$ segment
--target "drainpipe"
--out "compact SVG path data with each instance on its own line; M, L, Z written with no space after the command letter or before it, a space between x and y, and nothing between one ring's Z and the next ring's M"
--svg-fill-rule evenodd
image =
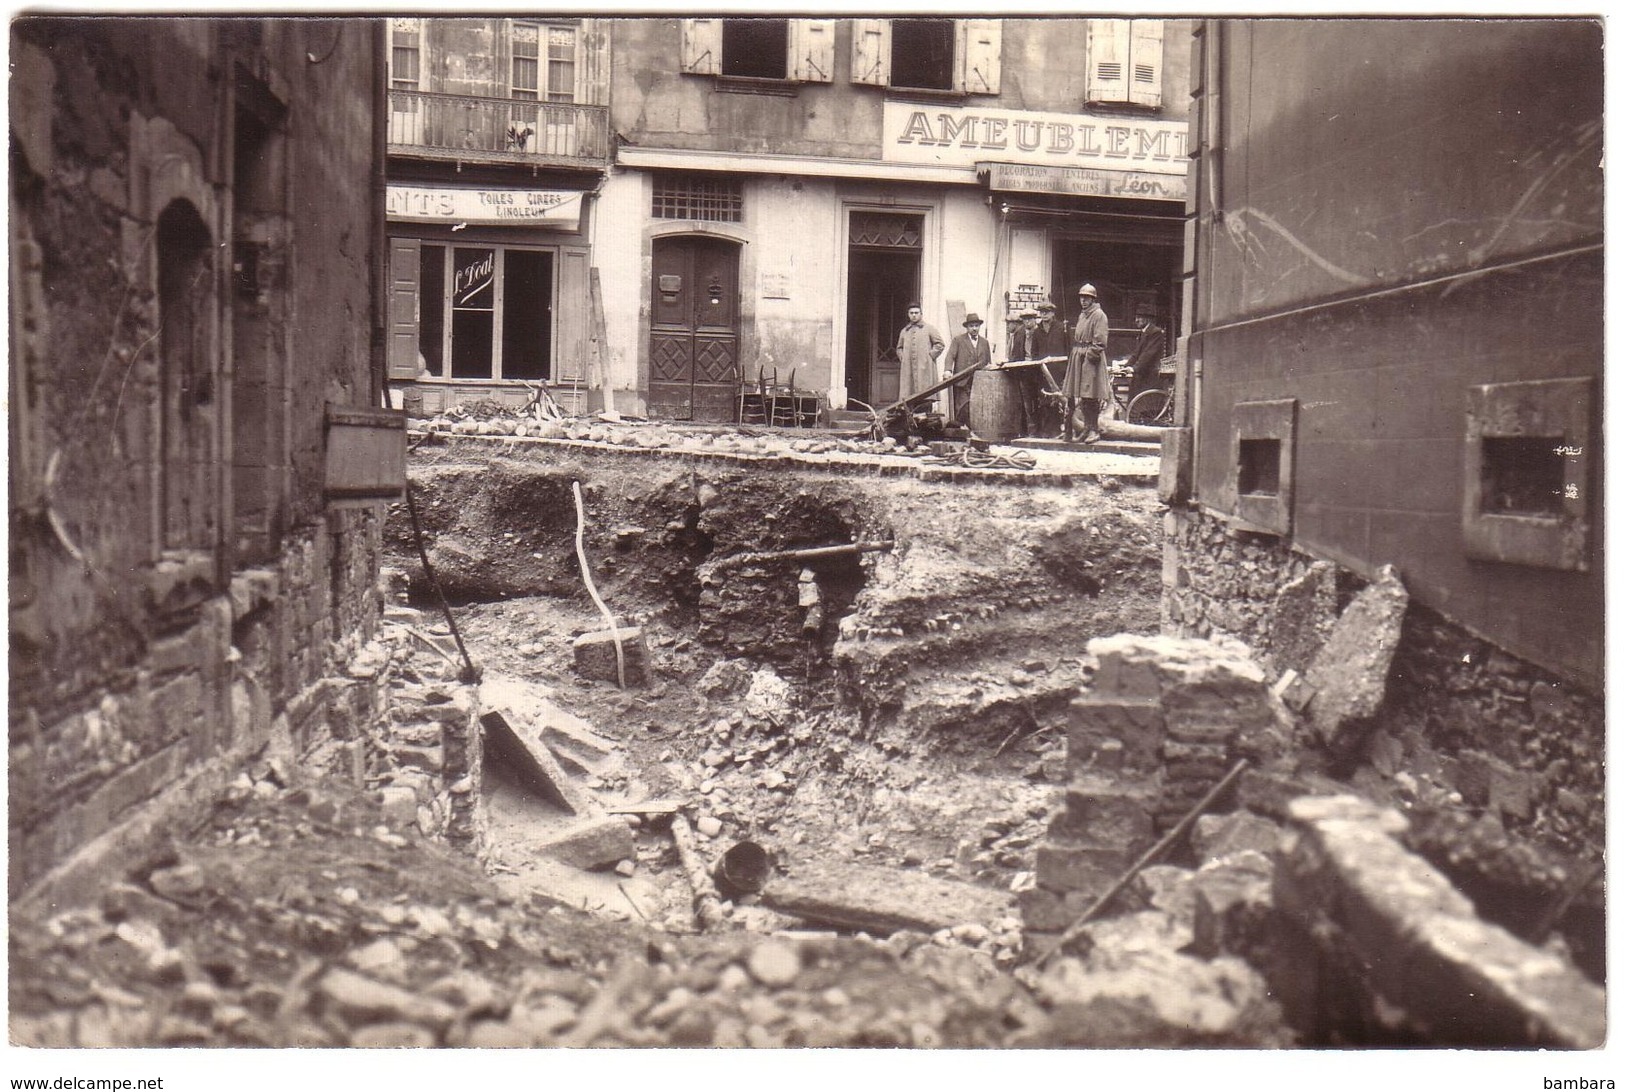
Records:
M373 310L370 349L372 384L371 398L375 404L387 409L389 405L386 389L390 251L387 230L387 171L386 164L388 137L387 22L382 18L373 20L372 34L373 172L372 180L373 236L371 280Z

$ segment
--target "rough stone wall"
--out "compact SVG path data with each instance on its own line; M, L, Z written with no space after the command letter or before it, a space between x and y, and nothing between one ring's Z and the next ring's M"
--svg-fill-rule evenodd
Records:
M1507 653L1414 601L1407 611L1376 730L1364 758L1384 776L1424 774L1459 792L1467 803L1492 809L1511 828L1549 835L1571 848L1601 844L1604 826L1603 793L1604 715L1601 697ZM1304 672L1360 578L1348 571L1300 552L1275 537L1232 533L1224 522L1199 509L1171 511L1166 518L1163 612L1164 631L1183 637L1233 636L1249 644L1273 679L1288 668Z
M209 763L267 742L277 728L317 735L326 715L367 716L372 701L323 682L376 624L380 518L367 510L327 512L322 487L324 403L370 404L370 95L375 59L365 27L323 20L113 19L34 16L13 21L11 237L13 264L10 483L9 870L14 895L88 841L119 825L135 807ZM232 95L251 109L282 110L283 169L253 183L280 193L291 241L269 252L263 291L294 303L298 319L269 339L286 394L284 446L268 470L284 483L276 547L250 568L236 558L232 531L233 448L230 323L242 288L233 273ZM195 269L182 305L194 337L177 348L165 334L160 221L179 208L190 218ZM187 514L183 537L165 529L177 509Z

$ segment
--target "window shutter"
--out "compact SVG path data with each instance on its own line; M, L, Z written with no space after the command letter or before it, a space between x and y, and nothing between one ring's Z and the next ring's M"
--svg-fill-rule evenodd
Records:
M420 260L420 243L418 239L390 239L390 285L388 374L390 379L413 379L420 373L418 331L419 302L418 283Z
M795 81L828 83L832 81L834 45L834 20L790 20L790 78Z
M610 68L609 44L610 21L583 17L577 39L576 98L577 103L593 105L608 105L607 87Z
M1000 75L1001 27L999 20L968 19L959 21L960 44L957 89L968 94L998 94Z
M554 383L578 383L585 380L589 340L588 322L589 286L589 265L587 249L578 247L561 247L559 251L559 273L556 346L558 354L552 372Z
M1131 38L1131 63L1129 73L1129 100L1137 104L1155 107L1161 107L1161 85L1163 42L1163 22L1159 20L1133 20Z
M713 18L709 19L690 18L682 21L681 71L685 73L715 75L721 73L722 47L722 20Z
M1126 20L1088 19L1088 30L1086 102L1119 102L1128 101L1130 45L1130 22Z
M891 39L891 29L889 20L879 19L853 19L852 66L851 83L888 86L890 81Z

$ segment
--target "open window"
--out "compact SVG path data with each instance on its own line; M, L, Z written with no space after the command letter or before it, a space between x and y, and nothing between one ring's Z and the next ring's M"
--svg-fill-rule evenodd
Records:
M1092 19L1088 21L1086 102L1094 104L1129 104L1151 107L1162 106L1163 24L1161 20Z
M851 82L907 90L937 91L964 94L998 94L1000 82L1001 32L999 20L983 19L910 18L906 19L853 19Z
M816 20L755 17L726 19L683 19L681 55L682 72L744 80L771 80L789 82L828 82L832 79L834 20Z
M1593 392L1590 379L1564 379L1483 385L1471 388L1468 396L1462 525L1465 552L1471 558L1582 572L1588 568L1590 545L1588 495L1590 466L1595 460L1591 432Z
M1234 407L1232 422L1232 483L1234 491L1233 513L1253 529L1287 536L1291 530L1296 400L1240 403Z

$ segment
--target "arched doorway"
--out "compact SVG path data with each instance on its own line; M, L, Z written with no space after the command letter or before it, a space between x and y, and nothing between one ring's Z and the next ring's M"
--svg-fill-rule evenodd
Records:
M669 236L654 239L652 253L650 371L647 402L651 416L676 420L732 421L740 378L739 353L738 243L706 236Z

